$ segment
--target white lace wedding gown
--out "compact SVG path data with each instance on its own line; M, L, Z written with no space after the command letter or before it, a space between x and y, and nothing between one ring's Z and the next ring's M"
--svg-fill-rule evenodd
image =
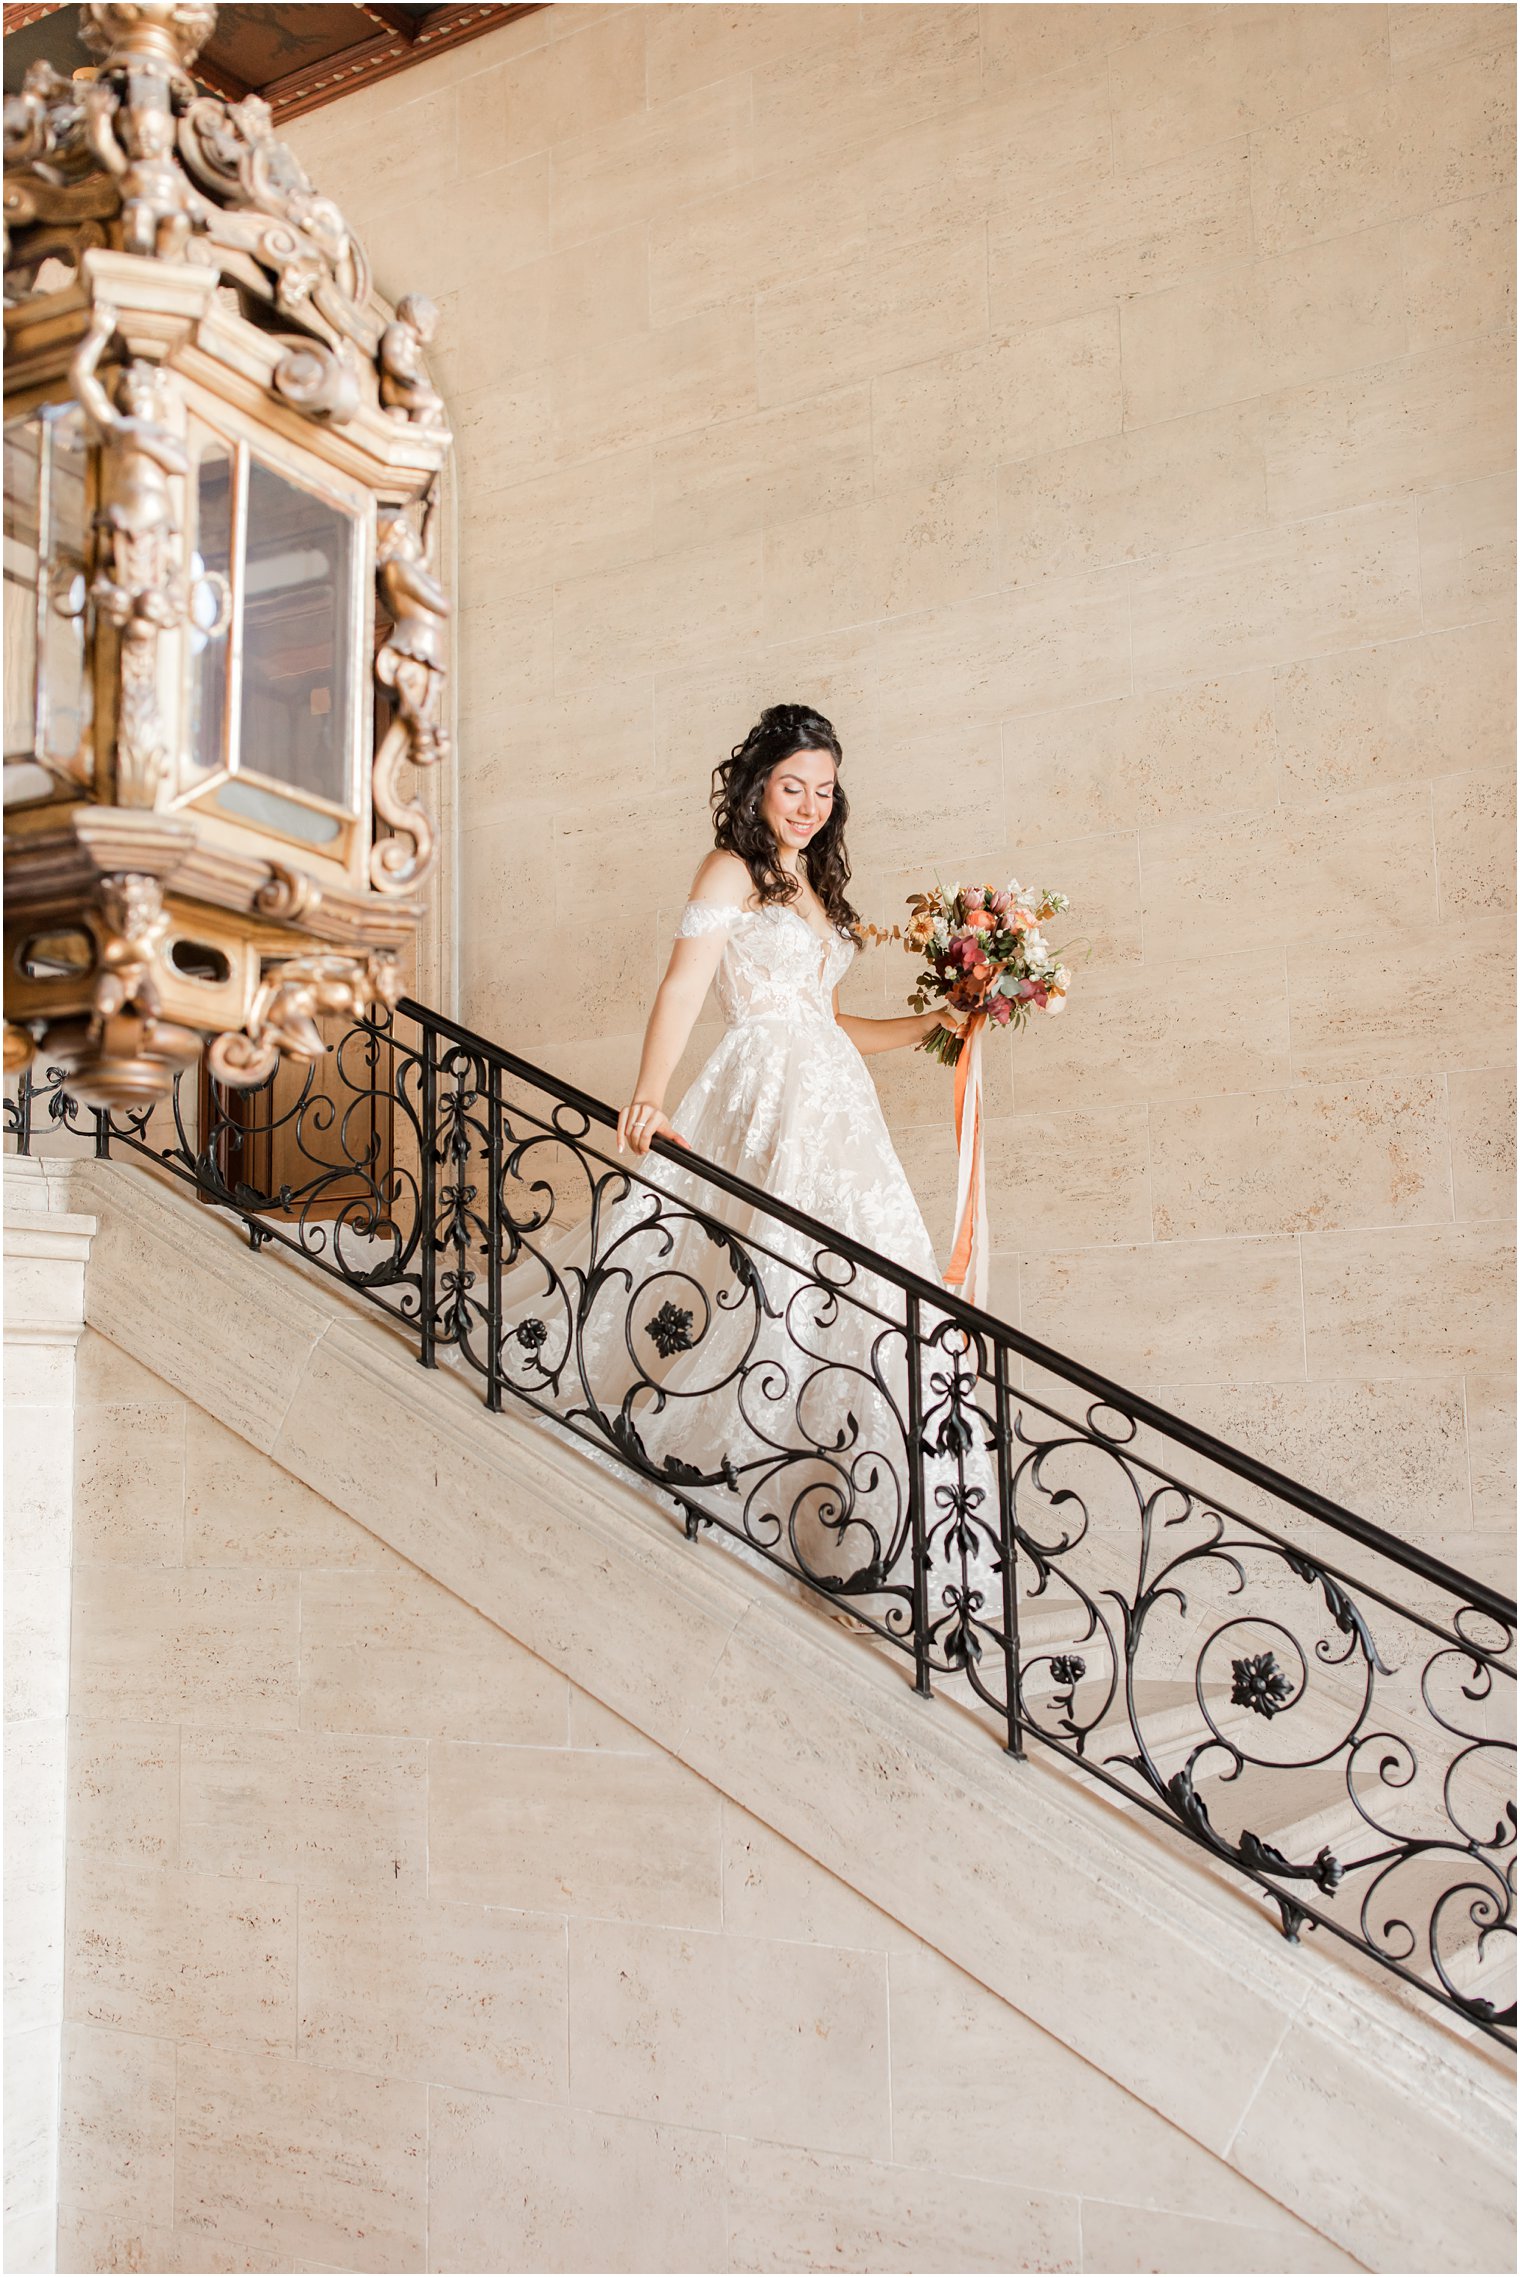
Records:
M602 1169L579 1226L541 1233L532 1196L541 1142L528 1138L503 1183L507 1213L524 1231L506 1278L502 1364L508 1381L594 1446L610 1442L675 1495L691 1529L713 1522L741 1548L807 1577L869 1620L902 1635L912 1619L914 1583L909 1482L911 1419L904 1292L834 1249L656 1155ZM725 933L715 984L726 1032L670 1119L695 1154L939 1286L931 1238L894 1149L864 1060L834 1016L832 996L857 952L844 936L822 937L795 908L773 904L758 910L690 903L676 937ZM926 1302L917 1321L923 1604L936 1666L957 1665L991 1646L987 1625L1002 1629L989 1352Z

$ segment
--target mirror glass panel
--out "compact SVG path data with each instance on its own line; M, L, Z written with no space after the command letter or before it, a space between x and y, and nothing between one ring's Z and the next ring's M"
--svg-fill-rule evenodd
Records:
M197 466L195 543L190 562L191 752L197 769L211 770L226 766L226 713L230 639L234 464L229 448L217 442L202 449Z
M37 591L42 423L30 418L4 428L3 611L4 711L4 759L30 760L34 756L37 647Z
M91 719L91 687L87 668L88 446L81 413L72 405L62 415L48 420L48 454L46 474L46 539L48 566L48 606L43 616L43 737L47 757L69 762L79 753Z
M240 769L352 811L353 584L357 565L357 530L353 517L254 460L250 465L242 595Z
M344 826L337 816L295 801L250 780L235 776L214 789L214 804L226 813L305 844L318 845L329 844L338 837Z

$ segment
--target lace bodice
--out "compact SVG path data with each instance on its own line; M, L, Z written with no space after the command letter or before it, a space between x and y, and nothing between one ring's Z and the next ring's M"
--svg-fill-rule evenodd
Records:
M752 911L706 903L688 903L676 931L676 938L694 938L720 930L727 936L715 980L717 998L727 1028L758 1019L833 1016L832 995L854 958L855 946L841 934L825 940L798 910L777 902Z

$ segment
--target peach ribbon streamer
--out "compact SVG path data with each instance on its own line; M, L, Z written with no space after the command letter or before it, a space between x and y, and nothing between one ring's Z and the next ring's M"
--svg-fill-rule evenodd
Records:
M982 1140L982 1033L987 1015L975 1012L965 1026L963 1046L955 1067L955 1124L958 1147L958 1165L955 1242L944 1283L969 1301L984 1309L987 1301L988 1267L985 1161Z

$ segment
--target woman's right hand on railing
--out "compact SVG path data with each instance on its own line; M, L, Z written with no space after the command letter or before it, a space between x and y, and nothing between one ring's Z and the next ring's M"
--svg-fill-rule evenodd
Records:
M683 1147L690 1146L658 1106L650 1101L636 1098L623 1108L618 1117L616 1129L617 1149L620 1153L627 1147L639 1155L647 1153L653 1139L659 1135Z

